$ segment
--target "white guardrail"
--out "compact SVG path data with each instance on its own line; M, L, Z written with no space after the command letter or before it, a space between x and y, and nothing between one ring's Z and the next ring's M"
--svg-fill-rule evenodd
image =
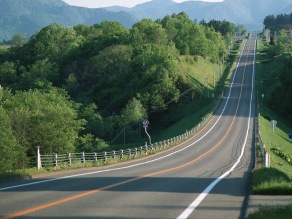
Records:
M258 135L257 139L257 143L258 143L261 150L261 153L263 157L263 165L266 167L270 167L270 155L266 148L266 147L263 141L262 140L261 134L260 131L260 113L258 113L257 123L258 127L257 126L256 131Z
M155 143L150 145L146 145L138 147L118 150L118 151L112 150L114 151L107 151L96 153L95 152L91 153L87 153L83 152L79 153L74 153L58 154L54 153L49 155L42 155L40 152L40 147L38 147L37 152L37 168L40 169L43 167L54 167L66 164L70 166L73 163L77 163L96 162L100 162L117 161L125 159L131 159L135 158L139 156L145 156L154 152L162 150L171 146L177 145L196 133L204 127L208 121L212 116L212 114L208 114L207 116L203 118L202 122L190 130L185 132L185 133L175 137Z

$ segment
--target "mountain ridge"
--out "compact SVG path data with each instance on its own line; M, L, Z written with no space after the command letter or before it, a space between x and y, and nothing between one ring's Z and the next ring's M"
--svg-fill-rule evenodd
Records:
M185 1L187 2L177 3L171 0L152 0L152 1L138 5L132 8L118 7L106 7L105 9L109 11L124 11L129 13L140 19L144 18L157 19L162 17L168 14L169 15L173 13L179 13L183 11L189 15L191 19L200 21L204 19L208 21L212 19L219 20L228 20L236 24L242 24L251 30L261 30L263 26L263 21L265 17L271 14L284 13L291 13L292 4L291 0L277 0L279 1L271 0L225 0L222 2Z
M104 20L117 21L129 29L135 23L144 18L148 18L154 20L176 13L185 12L189 15L190 19L199 21L203 20L208 21L212 19L219 20L227 20L233 23L245 25L247 29L251 31L257 30L262 30L263 26L263 21L265 17L272 14L292 13L292 0L226 0L222 2L213 2L191 1L177 3L171 0L155 0L137 5L131 8L117 6L94 9L74 6L69 5L62 0L4 0L0 0L0 30L0 39L10 39L17 33L24 33L29 36L33 35L36 31L52 23L59 23L65 26L73 26L79 24L93 25Z

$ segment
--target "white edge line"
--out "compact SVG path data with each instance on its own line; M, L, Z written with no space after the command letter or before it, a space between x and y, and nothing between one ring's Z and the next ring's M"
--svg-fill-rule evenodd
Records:
M218 183L235 169L240 162L242 157L243 156L247 141L248 134L250 127L251 110L252 106L253 94L254 85L255 59L255 48L254 51L253 56L254 54L253 65L252 84L251 96L250 101L249 113L248 126L246 132L245 140L242 148L241 153L238 159L234 165L226 172L220 176L215 180L198 196L177 218L178 219L187 219L190 215L200 204L210 192Z
M139 166L158 161L159 160L166 158L182 151L192 146L204 138L215 126L221 118L225 110L230 98L232 85L234 81L237 71L239 64L239 62L238 62L233 76L232 83L229 89L229 93L224 107L220 115L217 120L211 128L200 138L196 141L188 145L181 149L164 156L148 161L128 166L116 168L112 168L110 169L97 171L79 174L72 175L56 178L45 180L28 183L12 186L0 188L0 192L1 191L12 189L29 186L39 184L55 181L71 178L82 176L95 174L99 173L108 172L126 169ZM242 56L243 50L242 51L239 60L240 60ZM244 45L244 47L246 43L246 39Z

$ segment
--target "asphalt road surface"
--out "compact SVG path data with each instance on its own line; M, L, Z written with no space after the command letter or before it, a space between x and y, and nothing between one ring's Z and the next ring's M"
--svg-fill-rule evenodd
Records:
M226 91L219 106L210 122L201 132L188 141L167 151L142 159L107 167L86 169L62 172L40 176L29 180L0 182L0 219L19 218L45 219L50 218L92 219L123 218L153 218L243 218L245 214L249 188L248 182L254 159L253 142L253 134L255 107L254 72L256 38L253 36L245 42L238 63L230 82L230 86Z

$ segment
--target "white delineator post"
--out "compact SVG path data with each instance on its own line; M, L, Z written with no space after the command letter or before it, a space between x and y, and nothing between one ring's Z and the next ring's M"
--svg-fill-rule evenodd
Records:
M40 152L40 146L37 146L37 167L38 171L40 169L42 169L41 159Z

